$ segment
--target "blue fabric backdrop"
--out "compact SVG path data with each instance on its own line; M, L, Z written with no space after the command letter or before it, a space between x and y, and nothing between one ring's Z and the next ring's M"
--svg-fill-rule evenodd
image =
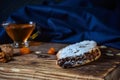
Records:
M32 21L36 22L36 28L33 33L40 29L41 33L35 40L36 41L58 42L59 43L72 43L79 42L85 40L94 40L100 45L104 45L120 49L120 25L120 7L119 5L120 1L114 0L103 0L99 1L93 0L66 0L59 4L46 5L48 6L43 5L35 6L31 6L27 5L18 10L12 14L11 14L7 20L8 21L16 21L21 22ZM8 37L3 28L0 28L0 43L5 43L12 42L10 38Z

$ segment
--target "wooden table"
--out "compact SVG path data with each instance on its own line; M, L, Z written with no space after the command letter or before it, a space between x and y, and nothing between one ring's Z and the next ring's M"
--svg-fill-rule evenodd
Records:
M51 55L47 54L47 50L48 52L49 48L54 47L57 51L62 48L68 45L68 44L49 43L47 43L33 42L32 44L31 42L31 47L29 48L33 51L31 54L23 55L19 55L19 49L14 49L15 53L12 61L10 61L6 63L0 63L0 80L105 80L112 80L110 79L114 78L114 74L117 75L115 74L119 75L119 71L116 69L120 69L119 65L118 67L116 66L120 64L120 56L106 56L105 53L109 52L116 53L120 53L120 50L112 49L113 48L108 48L101 50L102 52L102 56L98 60L86 65L78 67L66 69L63 69L57 65L56 64L56 57L55 55ZM117 78L116 80L120 80L120 79ZM114 72L117 71L118 71L118 73Z

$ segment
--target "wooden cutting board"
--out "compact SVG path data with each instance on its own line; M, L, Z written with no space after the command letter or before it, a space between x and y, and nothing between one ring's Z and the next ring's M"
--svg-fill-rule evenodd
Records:
M120 53L120 50L118 50L111 48L102 49L102 56L97 60L93 62L86 65L73 68L65 69L63 69L57 65L56 64L56 57L55 55L51 55L47 54L47 51L52 47L54 47L56 51L57 51L62 48L68 45L68 44L49 43L48 43L33 42L29 44L31 45L30 49L32 50L31 54L23 55L19 55L19 49L14 49L14 55L13 60L10 61L6 63L0 63L0 80L104 80L104 78L110 74L113 70L115 70L117 65L120 64L120 56L108 56L104 54L109 52L113 53Z

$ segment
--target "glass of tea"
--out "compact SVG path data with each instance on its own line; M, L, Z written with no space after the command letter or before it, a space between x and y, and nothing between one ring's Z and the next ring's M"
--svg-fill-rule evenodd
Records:
M28 39L32 33L35 28L35 23L31 21L30 22L24 23L10 22L3 22L2 26L3 26L5 30L11 39L14 41L13 46L15 48L28 47L29 46Z

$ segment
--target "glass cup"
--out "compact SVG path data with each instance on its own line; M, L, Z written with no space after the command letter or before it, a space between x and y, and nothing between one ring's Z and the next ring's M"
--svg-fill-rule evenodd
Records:
M14 48L29 47L28 39L32 33L35 28L35 23L31 21L30 22L24 23L9 22L3 22L3 24L2 25L9 36L13 41L13 46Z

